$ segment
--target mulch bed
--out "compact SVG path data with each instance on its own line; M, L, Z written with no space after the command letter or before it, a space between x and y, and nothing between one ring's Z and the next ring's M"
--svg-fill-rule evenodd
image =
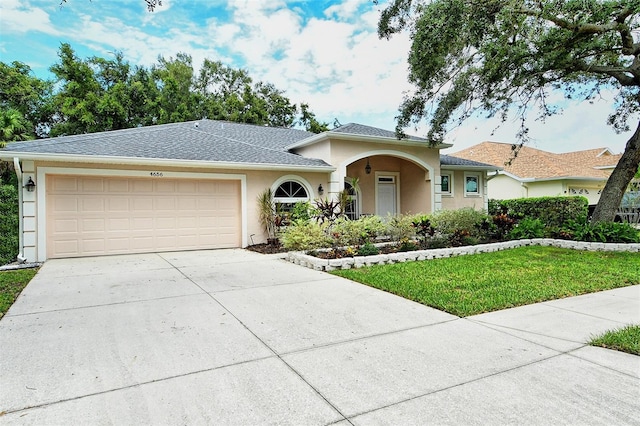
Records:
M280 244L271 244L264 243L260 244L256 244L245 247L248 250L264 254L271 254L284 253L289 252Z

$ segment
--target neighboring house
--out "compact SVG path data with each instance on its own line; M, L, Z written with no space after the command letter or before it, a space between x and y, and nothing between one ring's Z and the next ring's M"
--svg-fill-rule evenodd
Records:
M592 205L597 203L608 178L620 159L622 154L614 154L607 148L601 148L557 154L529 147L524 145L513 159L512 144L493 142L484 142L449 155L457 157L503 167L503 169L489 176L488 188L489 198L504 199L567 195L580 195L586 197Z
M351 217L368 214L428 213L445 208L471 207L487 209L486 173L496 167L439 155L439 150L450 145L430 147L425 139L414 137L398 141L393 132L356 124L348 124L327 132L315 134L295 129L267 127L208 120L195 121L7 144L0 152L0 158L13 162L23 187L20 193L20 259L42 261L48 258L216 248L241 247L265 241L266 236L258 218L257 196L268 187L274 191L275 202L286 206L296 202L336 196L354 178L358 178L360 191L352 196ZM444 191L441 185L441 172L444 177Z

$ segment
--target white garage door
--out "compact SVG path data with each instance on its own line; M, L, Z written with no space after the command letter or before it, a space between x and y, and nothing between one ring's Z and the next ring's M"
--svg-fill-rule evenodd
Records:
M46 180L47 242L47 258L90 256L94 255L241 247L241 215L240 184L239 180L190 180L184 179L70 176L48 175Z

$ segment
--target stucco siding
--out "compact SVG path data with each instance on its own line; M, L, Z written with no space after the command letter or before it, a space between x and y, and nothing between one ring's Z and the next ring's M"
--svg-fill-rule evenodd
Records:
M527 196L526 189L518 180L506 175L498 175L488 180L488 194L490 199L505 199L522 198Z
M464 186L465 176L465 172L462 170L455 170L455 171L443 169L441 173L447 173L451 174L451 194L442 194L442 210L455 210L463 208L472 208L478 210L485 210L487 197L486 192L486 178L484 172L479 172L481 180L480 187L481 188L480 195L465 196Z

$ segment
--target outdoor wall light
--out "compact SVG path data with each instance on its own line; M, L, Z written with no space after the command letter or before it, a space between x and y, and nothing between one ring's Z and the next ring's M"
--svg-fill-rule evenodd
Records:
M366 174L370 174L371 172L371 168L372 170L370 163L369 164L369 159L367 159L367 163L365 167L365 170Z
M319 195L322 196L324 192L324 189L321 183L320 185L319 185L317 190Z
M33 192L35 189L36 185L31 176L28 180L27 182L24 186L27 190L29 192Z

